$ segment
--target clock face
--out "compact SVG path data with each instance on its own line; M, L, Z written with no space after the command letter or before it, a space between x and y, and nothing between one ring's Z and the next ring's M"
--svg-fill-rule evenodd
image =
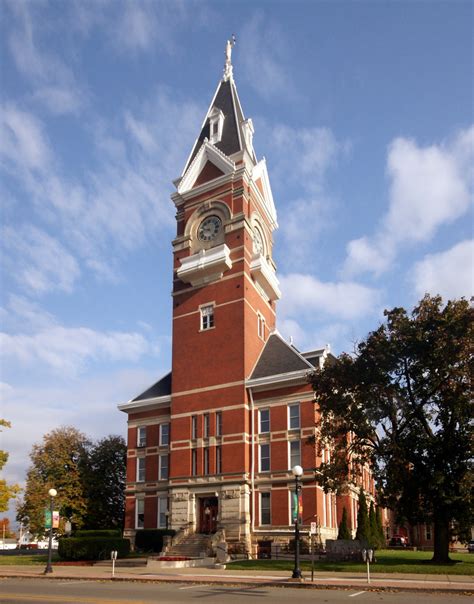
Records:
M217 216L213 215L204 219L199 226L198 231L198 239L205 242L214 240L220 232L222 225L221 219Z
M264 255L264 248L263 237L259 229L255 228L254 231L254 250L258 253L262 255Z

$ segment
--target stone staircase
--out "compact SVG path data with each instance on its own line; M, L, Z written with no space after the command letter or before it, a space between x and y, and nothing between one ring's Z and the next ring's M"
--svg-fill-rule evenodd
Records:
M208 557L210 550L211 541L208 535L196 533L189 533L176 543L167 548L166 553L163 555L169 556L197 558L203 554Z

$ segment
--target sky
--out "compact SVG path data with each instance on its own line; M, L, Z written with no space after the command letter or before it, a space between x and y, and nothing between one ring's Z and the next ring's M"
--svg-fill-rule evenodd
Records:
M383 320L384 309L400 306L411 309L426 292L450 298L473 295L472 209L474 152L472 1L312 1L70 0L0 0L0 145L1 253L0 416L12 422L12 429L2 432L0 447L11 453L3 477L23 485L32 445L60 425L74 425L92 439L126 432L126 417L116 406L140 393L170 369L172 249L175 227L172 180L180 176L223 71L226 40L234 33L237 40L232 56L235 79L246 119L251 116L255 128L254 145L258 158L266 157L279 223L273 251L283 297L277 307L279 331L302 351L330 343L333 354L349 351Z

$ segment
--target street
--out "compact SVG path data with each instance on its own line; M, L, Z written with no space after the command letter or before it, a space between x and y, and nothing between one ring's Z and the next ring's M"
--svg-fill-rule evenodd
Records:
M117 604L121 603L146 604L159 602L163 604L198 602L205 600L218 604L222 602L226 604L242 603L247 599L275 604L286 604L289 600L296 603L315 602L334 604L360 602L367 603L406 604L411 601L420 604L460 604L472 601L472 597L446 593L379 592L360 589L336 590L267 587L225 586L189 584L141 583L132 581L97 581L5 578L0 580L1 604L30 604L34 602L56 604Z

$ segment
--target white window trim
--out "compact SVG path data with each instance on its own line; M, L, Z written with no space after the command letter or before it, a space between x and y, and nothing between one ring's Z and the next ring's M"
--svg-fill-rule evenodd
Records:
M215 329L215 304L212 302L210 302L199 306L200 316L200 332L204 331L208 331L212 329ZM207 316L211 316L209 315L204 315L204 310L210 308L212 308L212 326L206 327L204 327L204 317Z
M146 458L142 456L138 457L137 456L136 467L136 482L145 482L146 480ZM143 479L140 479L140 461L143 460L144 464L143 471Z
M262 526L271 526L272 522L271 503L271 491L260 491L259 496L260 494L259 501L259 525ZM262 518L262 501L263 497L261 496L269 494L269 511L270 519L269 523L263 523Z
M137 429L137 440L136 444L137 448L142 448L146 447L147 433L146 426L138 426ZM140 436L142 431L144 431L145 438L144 439L144 444L141 444L141 440Z
M209 123L210 127L209 132L209 141L211 144L215 144L221 141L222 137L223 126L224 120L224 113L219 109L216 106L211 113L209 117ZM217 125L217 129L214 133L214 127L215 123Z
M262 409L259 409L258 416L258 424L259 434L269 434L271 431L271 417L270 408L266 407ZM262 431L261 424L261 415L262 411L268 411L268 422L269 426L267 431Z
M265 319L261 313L257 311L257 331L258 337L264 341L265 341L265 333L266 323Z
M205 438L209 438L210 436L210 414L208 413L204 413L203 416L203 437Z
M160 454L159 457L159 467L158 480L168 480L169 476L169 457L168 453L164 454ZM162 475L162 460L165 456L167 459L167 466L166 464L167 472L167 476L163 478Z
M143 516L145 517L145 499L142 497L135 499L135 528L136 530L140 530L144 529L145 523L145 518L144 518L143 522L143 526L141 527L138 526L138 517L139 513L138 502L143 502Z
M195 440L198 436L198 416L196 415L192 415L191 418L191 439Z
M169 446L170 438L170 424L168 423L161 423L163 424L159 424L159 446ZM164 445L162 438L162 430L163 426L167 426L168 428L168 443L165 443Z
M215 458L216 470L216 474L222 474L222 446L218 445L215 449ZM217 462L220 461L220 463Z
M222 436L223 420L223 418L222 411L217 411L215 415L215 420L216 436L218 437Z
M271 471L271 447L270 443L260 443L259 446L258 454L259 458L259 472L261 472L266 473ZM262 467L262 456L261 454L263 445L264 446L268 446L268 461L269 469L267 470L263 470Z
M160 528L166 528L166 512L170 511L169 510L168 507L168 497L166 496L158 496L157 507L157 527ZM165 522L164 524L160 524L160 516L162 511L161 506L161 502L165 501L164 511L165 515Z
M291 470L294 466L295 465L302 465L301 440L292 440L288 441L288 469ZM291 444L295 442L299 444L299 463L295 464L292 463L291 458Z
M288 404L287 419L288 430L297 430L301 429L301 411L300 402L296 403ZM298 427L291 428L290 424L290 408L295 408L293 407L298 407Z

